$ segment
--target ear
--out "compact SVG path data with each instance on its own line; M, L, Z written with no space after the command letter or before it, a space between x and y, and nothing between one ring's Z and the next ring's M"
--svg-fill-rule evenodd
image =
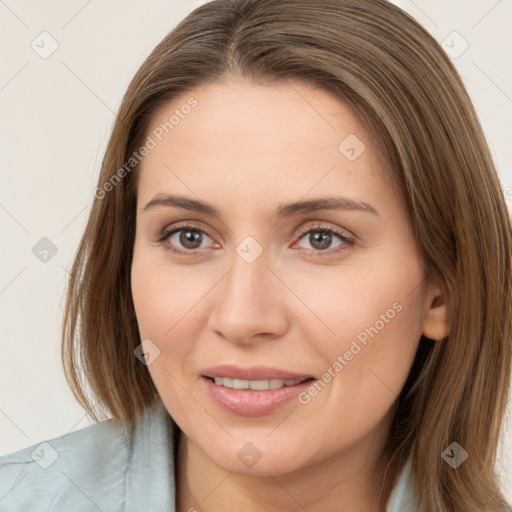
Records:
M448 336L449 332L448 317L448 310L450 295L448 288L444 282L440 282L429 285L425 305L426 309L423 322L422 330L422 334L426 337L433 340L440 340Z

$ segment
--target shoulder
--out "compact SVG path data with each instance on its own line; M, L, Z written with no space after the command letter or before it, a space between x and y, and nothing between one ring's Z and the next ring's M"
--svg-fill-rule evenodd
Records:
M0 509L13 512L30 510L34 512L52 510L70 510L81 512L102 510L117 511L125 510L126 501L139 499L134 489L143 469L142 460L144 456L150 456L152 452L160 452L160 458L155 457L155 464L167 465L171 451L162 449L168 446L170 430L163 410L159 407L147 410L132 429L114 420L97 423L71 433L32 445L16 452L0 457ZM174 489L165 488L167 495Z
M33 497L37 496L37 510L50 510L52 501L60 494L63 501L58 503L63 507L69 503L69 510L82 510L81 505L94 500L101 501L101 486L97 485L103 481L108 482L111 492L115 492L122 482L122 472L127 463L130 439L127 428L111 419L68 434L35 444L11 454L0 457L0 505L7 510L34 510Z
M426 512L418 505L415 489L415 483L412 471L411 459L409 458L403 467L396 484L389 499L386 512Z

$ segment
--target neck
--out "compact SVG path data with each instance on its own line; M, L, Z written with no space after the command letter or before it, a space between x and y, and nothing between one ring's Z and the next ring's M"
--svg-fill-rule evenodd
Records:
M253 476L241 475L222 469L185 435L180 431L177 451L176 490L176 512L214 512L220 510L242 510L249 512L265 510L270 512L286 510L290 512L300 511L345 512L385 512L380 495L383 486L385 465L389 461L383 454L385 438L375 439L364 439L356 446L351 447L349 451L325 459L320 463L298 469L292 473L283 475ZM383 490L385 503L392 490L389 485L385 485Z

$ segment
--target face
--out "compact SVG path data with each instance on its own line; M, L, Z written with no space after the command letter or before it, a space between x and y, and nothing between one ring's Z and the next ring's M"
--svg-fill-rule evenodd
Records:
M365 452L382 442L389 426L391 408L407 378L432 301L424 285L424 272L407 213L390 179L391 174L377 142L350 108L328 92L298 83L264 86L242 81L228 81L191 91L162 108L154 118L148 135L152 140L138 172L136 236L132 270L132 292L141 337L150 356L148 370L167 409L189 441L209 460L228 471L247 474L285 474L336 457ZM177 121L167 133L162 128L178 108Z

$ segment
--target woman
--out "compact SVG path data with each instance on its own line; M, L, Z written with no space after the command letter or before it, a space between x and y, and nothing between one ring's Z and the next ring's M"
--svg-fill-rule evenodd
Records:
M105 156L93 206L70 278L63 336L63 357L68 380L79 402L100 423L0 459L0 505L9 510L219 510L508 511L493 467L511 381L511 230L501 187L472 104L453 65L433 38L404 12L382 0L215 0L195 10L159 44L137 72L124 97Z

